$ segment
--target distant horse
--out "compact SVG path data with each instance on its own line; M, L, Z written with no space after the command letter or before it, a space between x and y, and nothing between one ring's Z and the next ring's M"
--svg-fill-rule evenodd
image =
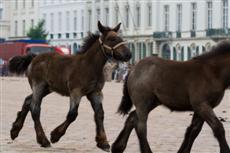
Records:
M26 97L21 110L18 114L16 120L13 124L11 131L11 138L14 140L18 135L23 126L23 124L29 110L30 110L34 121L37 141L42 147L49 147L50 143L47 138L40 122L40 106L42 102L42 98L54 91L64 96L70 96L70 108L66 120L51 132L51 142L54 143L58 141L65 133L68 127L76 118L78 114L78 108L80 101L83 96L86 96L90 102L95 113L96 131L96 137L97 147L107 151L111 150L104 130L103 119L104 121L104 113L102 105L102 101L103 97L102 90L105 82L103 74L103 68L109 57L119 61L128 61L131 57L131 52L125 44L121 37L119 37L117 33L120 27L120 23L114 28L105 27L98 21L98 28L102 35L90 34L86 39L81 49L81 52L76 55L68 56L62 56L55 53L46 53L35 56L36 55L19 56L15 57L10 60L9 67L10 71L19 74L26 72L27 77L32 90L32 94Z
M118 112L124 115L128 113L133 105L134 105L136 109L130 113L122 130L112 146L112 153L123 153L126 147L128 139L133 128L135 128L135 130L139 139L141 153L152 153L147 140L147 124L146 124L149 112L159 105L163 105L174 111L194 111L191 125L187 129L184 140L178 152L179 153L190 153L192 145L202 128L204 121L206 121L211 128L220 145L220 153L230 153L230 150L225 137L225 131L223 126L216 116L213 110L221 101L224 95L225 90L229 87L230 83L230 41L223 41L209 52L185 62L179 62L166 60L156 57L149 57L142 60L131 70L124 84L123 95L121 103L118 109Z

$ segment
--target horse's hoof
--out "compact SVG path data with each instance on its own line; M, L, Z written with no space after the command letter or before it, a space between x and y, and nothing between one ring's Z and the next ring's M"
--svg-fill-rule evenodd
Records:
M41 143L41 147L47 148L51 147L51 146L50 142L42 144Z
M59 139L65 134L61 134L56 131L58 130L53 130L55 131L52 131L50 135L51 135L50 139L52 143L55 143L59 141Z
M123 153L125 149L124 147L120 147L118 148L116 144L115 146L114 142L111 147L111 152L114 153Z
M37 141L41 146L42 147L46 148L51 147L49 140L46 139L48 138L43 138L39 140L38 138Z
M97 146L99 148L103 150L103 151L110 152L110 145L107 143L101 143L103 144L98 143Z
M18 138L19 131L15 128L13 126L10 132L11 138L13 141L17 136Z

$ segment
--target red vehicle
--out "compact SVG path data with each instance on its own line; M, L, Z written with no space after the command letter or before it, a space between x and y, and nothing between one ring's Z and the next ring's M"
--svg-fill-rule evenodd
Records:
M67 53L60 48L58 47L54 47L47 44L33 44L21 42L8 42L4 43L0 43L0 58L5 61L8 61L11 57L19 55L25 55L29 53L38 54L44 53L47 52L57 52L57 53L62 55L66 54L70 54L69 53L68 51Z
M35 54L39 54L49 52L55 52L61 55L68 54L70 54L70 51L62 48L60 47L54 47L47 44L30 43L20 42L3 42L5 43L0 43L0 68L2 72L2 67L4 67L8 62L11 57L19 55L25 55L31 53Z

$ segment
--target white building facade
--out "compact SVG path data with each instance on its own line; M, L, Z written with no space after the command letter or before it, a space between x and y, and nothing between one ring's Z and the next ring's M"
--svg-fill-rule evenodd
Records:
M39 20L38 14L39 2L40 1L34 0L13 0L11 1L10 2L10 29L11 27L10 34L10 39L19 39L26 38L26 35L29 29L35 25L36 25Z
M10 14L9 8L10 10L10 5L9 1L4 0L0 0L0 42L2 39L2 41L8 38L9 37L10 29L10 16L9 12Z
M122 34L124 38L128 40L131 49L133 53L132 64L147 56L153 55L157 55L167 59L185 61L210 49L218 40L225 39L230 37L230 26L229 19L230 13L229 9L230 5L228 0L148 0L139 1L137 0L124 0L120 1L116 0L94 0L96 1L87 0L86 17L86 27L88 31L97 31L97 25L96 27L97 20L101 20L106 25L112 26L122 21Z
M56 46L61 46L68 47L71 51L73 53L78 51L82 42L83 37L86 35L85 27L85 23L84 19L85 15L85 1L79 0L70 1L54 0L42 0L41 2L40 0L39 14L40 18L44 19L45 21L45 26L46 32L47 30L49 34L47 39L51 42L49 43Z
M213 46L215 45L217 41L230 38L230 25L229 21L230 11L229 12L230 5L228 0L201 0L175 1L171 2L169 1L161 1L158 6L159 10L158 15L159 19L157 19L158 23L157 29L155 30L153 35L155 42L156 49L159 50L159 55L163 57L168 59L179 60L184 61L209 50Z
M230 38L230 23L229 19L230 13L230 4L229 0L140 0L75 0L42 0L38 1L34 0L12 0L8 6L10 9L10 38L24 38L29 28L35 24L40 19L45 19L45 29L49 34L47 38L52 45L69 47L73 52L77 52L82 42L88 31L93 32L97 32L97 21L100 20L104 25L113 26L122 21L121 34L124 39L128 40L128 45L132 51L133 57L131 63L135 63L147 56L156 55L167 59L183 61L187 60L208 50L215 45L217 41ZM0 13L3 6L0 2ZM6 0L0 0L0 1L8 1Z

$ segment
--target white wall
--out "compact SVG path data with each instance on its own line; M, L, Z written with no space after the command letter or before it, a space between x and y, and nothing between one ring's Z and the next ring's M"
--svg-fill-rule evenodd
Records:
M1 32L0 38L8 39L7 38L9 37L10 29L10 14L9 16L10 10L9 12L10 8L10 4L9 1L3 0L5 1L1 0L0 1L0 8L2 11L0 22L0 34Z
M15 7L16 3L15 0L12 0L10 4L11 8L10 11L11 9L10 15L11 13L10 20L10 24L11 28L10 33L10 37L25 37L26 35L27 34L23 34L23 25L22 27L23 20L25 20L26 26L26 32L28 31L31 26L31 20L34 20L34 25L36 25L38 21L38 9L39 1L35 0L34 1L34 5L32 8L32 0L25 0L25 8L23 8L23 0L18 0L18 4L17 8ZM16 36L15 34L15 21L19 22L18 23L18 31Z
M39 18L44 19L44 13L46 17L45 20L45 28L46 30L49 34L47 38L50 42L52 45L59 46L64 46L69 47L73 52L73 44L76 43L77 45L81 45L82 39L86 34L85 27L85 10L86 4L82 1L59 1L55 0L51 1L42 0L41 2L40 0L39 14ZM77 14L77 22L76 31L74 28L74 14L75 10ZM61 14L61 23L59 23L59 11ZM51 14L53 14L53 25L52 27ZM69 12L69 21L67 21L67 12ZM69 34L69 38L65 37L67 32ZM58 35L61 35L61 38L58 37ZM74 33L76 33L76 37L75 38ZM51 35L53 35L53 38L51 38ZM61 29L59 29L60 27L61 25Z

